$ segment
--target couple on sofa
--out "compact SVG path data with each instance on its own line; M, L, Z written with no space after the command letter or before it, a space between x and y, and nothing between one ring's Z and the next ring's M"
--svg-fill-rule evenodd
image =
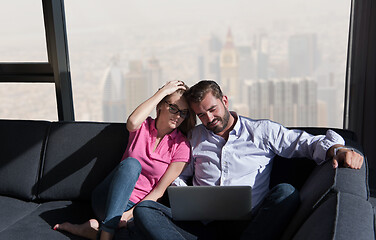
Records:
M267 120L253 120L229 111L229 101L215 81L203 80L189 88L181 81L169 81L151 97L135 109L128 119L126 125L129 132L129 140L123 159L113 171L93 192L92 205L98 219L92 219L80 225L68 223L57 224L53 229L65 231L91 239L112 239L117 228L126 227L129 220L133 218L140 237L148 239L251 239L275 239L280 235L299 205L299 195L292 185L280 184L269 190L269 182L273 156L312 158L318 165L329 159L333 162L333 167L337 167L340 163L347 167L358 169L362 166L363 157L351 149L345 147L343 138L330 129L325 135L313 136L305 132L287 129L277 123ZM252 217L251 221L233 222L215 221L205 224L199 221L181 222L172 220L170 209L157 202L171 183L175 185L186 185L188 179L193 179L193 185L250 185L253 189L253 200ZM148 117L155 107L157 111L156 120ZM195 114L203 124L196 126Z

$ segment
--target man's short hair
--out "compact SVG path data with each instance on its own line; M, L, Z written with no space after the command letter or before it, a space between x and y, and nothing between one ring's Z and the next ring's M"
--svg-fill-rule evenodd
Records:
M187 98L188 102L192 102L197 103L201 102L208 92L211 92L213 96L219 99L222 99L223 95L219 85L214 81L212 80L201 80L201 81L197 83L188 90L185 94L186 98Z

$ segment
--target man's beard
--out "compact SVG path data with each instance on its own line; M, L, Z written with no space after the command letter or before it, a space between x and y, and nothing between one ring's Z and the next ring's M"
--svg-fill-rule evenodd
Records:
M229 111L225 108L225 113L223 117L216 117L212 122L208 123L205 127L209 130L216 134L222 132L227 126L229 121L230 115ZM213 127L207 126L211 123L214 122L217 121L220 123Z

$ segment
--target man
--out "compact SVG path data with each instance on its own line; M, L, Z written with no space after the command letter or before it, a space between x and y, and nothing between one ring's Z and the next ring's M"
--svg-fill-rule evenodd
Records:
M362 166L363 157L351 149L345 147L343 138L330 129L325 136L313 136L305 132L294 130L289 130L277 123L267 120L253 120L245 117L239 116L234 112L230 112L228 98L222 94L220 87L213 81L204 80L191 87L187 94L189 104L202 123L193 130L191 139L192 155L191 162L178 179L174 181L174 185L186 185L187 179L192 178L193 185L252 185L252 221L214 221L206 224L198 221L185 222L172 220L170 209L156 202L142 202L135 208L135 224L151 239L246 239L275 239L279 237L299 205L299 195L292 185L286 184L280 184L269 191L270 173L274 156L279 155L287 158L296 157L305 157L313 159L317 164L321 164L330 158L335 168L341 163L346 167L358 169Z

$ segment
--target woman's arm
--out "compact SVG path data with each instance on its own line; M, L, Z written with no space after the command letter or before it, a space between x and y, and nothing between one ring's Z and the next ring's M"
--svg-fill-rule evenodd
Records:
M171 81L167 83L161 88L151 97L136 108L127 119L127 121L126 126L129 132L135 131L140 128L141 125L150 114L157 105L164 97L173 93L177 90L180 89L185 89L184 85L181 81L175 80L176 81Z
M156 201L162 197L164 193L167 188L179 175L187 164L186 162L174 162L169 165L169 166L164 174L157 184L155 188L139 202L146 200L151 200ZM127 221L133 217L133 211L134 207L131 208L131 209L127 211L123 214L121 220L119 228L120 227L125 226L126 222Z

